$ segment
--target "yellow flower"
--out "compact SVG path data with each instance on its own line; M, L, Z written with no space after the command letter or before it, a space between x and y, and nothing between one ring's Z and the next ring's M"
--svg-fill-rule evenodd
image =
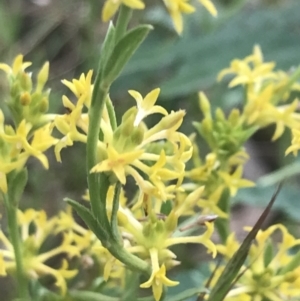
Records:
M20 72L24 72L24 70L30 66L31 66L32 63L30 62L23 62L23 55L19 54L15 59L13 63L12 67L6 64L0 63L0 70L6 71L7 75L17 76L19 73Z
M170 280L166 276L166 269L165 265L159 266L158 253L157 249L151 249L149 250L151 258L152 269L152 273L151 276L148 281L140 285L141 288L145 288L152 287L153 294L156 301L159 301L163 291L163 287L164 285L169 286L175 286L179 284L179 282Z
M106 1L104 4L102 11L102 19L105 23L106 22L112 18L115 14L121 5L123 4L133 9L144 9L145 5L144 4L141 0L106 0Z
M173 21L175 29L179 34L182 33L183 27L183 19L182 14L190 14L195 12L195 7L188 3L191 0L163 0L164 3L167 8L170 15ZM199 1L213 16L217 16L217 11L211 0L199 0Z
M27 137L32 127L31 124L26 123L24 119L19 125L15 132L12 127L9 134L4 133L0 134L0 138L9 143L13 145L15 154L20 154L20 156L33 156L37 158L47 170L48 168L48 161L47 157L43 153L44 151L56 143L58 139L56 139L51 136L52 128L49 123L35 132L33 140L30 145Z
M163 0L173 21L176 30L179 34L182 33L183 27L183 22L182 13L189 14L195 12L195 7L188 3L189 0Z
M227 188L228 187L229 188L231 196L235 196L239 188L246 187L252 187L256 185L251 181L244 179L241 178L243 173L243 168L242 166L238 166L234 172L235 173L230 174L226 172L220 171L218 172L220 176L223 180Z
M93 89L93 86L91 82L93 73L93 70L89 70L89 71L85 77L84 73L81 74L78 80L74 79L71 81L66 80L62 80L62 83L70 89L78 99L83 95L84 95L82 102L88 107L89 107L91 101L91 97ZM74 105L69 102L68 101L68 105L66 104L65 103L65 107L71 106L68 108L72 110L74 109Z
M219 201L222 195L224 188L225 187L219 186L216 190L207 197L207 199L202 199L202 198L198 200L197 204L201 209L202 207L202 214L209 214L213 213L217 215L222 218L227 218L228 216L228 214L221 210L218 206Z
M156 113L160 113L163 115L168 115L168 113L164 108L160 106L154 105L156 102L160 92L160 88L156 88L158 89L153 90L147 94L145 98L143 99L142 95L138 92L133 90L128 91L131 96L136 99L137 105L137 114L134 122L134 126L138 126L141 121L147 116Z
M116 176L121 183L124 184L126 183L126 166L129 165L140 158L144 151L142 150L138 150L121 154L120 154L114 149L112 145L108 145L107 150L107 152L108 158L95 166L91 169L91 173L97 172L112 171L113 171Z
M247 57L243 60L236 59L231 62L230 68L225 69L220 72L218 76L218 80L220 80L226 75L232 73L236 75L234 79L229 83L229 87L234 87L238 85L249 85L252 91L257 91L262 86L263 82L267 79L272 79L276 78L276 74L273 71L275 64L274 62L268 63L264 63L262 53L260 48L257 44L253 50L253 54Z

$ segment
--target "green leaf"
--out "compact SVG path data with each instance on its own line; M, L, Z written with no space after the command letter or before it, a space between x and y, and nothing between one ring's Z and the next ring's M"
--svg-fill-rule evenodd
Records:
M106 87L109 87L112 83L119 75L123 69L126 64L146 37L151 29L152 29L152 25L141 25L128 32L116 45L113 51L108 60L103 73L103 80L102 84Z
M26 168L23 168L20 172L16 173L13 177L9 178L10 181L11 178L11 182L9 181L9 189L8 193L9 195L9 199L11 203L11 205L18 207L18 204L21 197L24 191L28 178L28 173Z
M112 22L110 22L109 25L105 38L105 39L102 45L101 51L99 64L100 76L101 77L104 67L106 63L114 48L115 44L115 29Z
M257 233L260 229L264 221L268 215L275 200L280 190L281 184L272 197L268 205L256 223L243 242L240 247L230 260L226 266L224 270L220 276L217 282L212 289L209 295L208 301L222 301L225 297L230 289L236 277L247 257L250 248L252 243L255 238Z
M222 242L222 243L226 243L226 240L230 233L229 224L228 218L217 218L215 222L216 229L217 229ZM228 213L229 213L230 209L230 193L229 189L225 188L223 192L219 201L219 207L223 212Z

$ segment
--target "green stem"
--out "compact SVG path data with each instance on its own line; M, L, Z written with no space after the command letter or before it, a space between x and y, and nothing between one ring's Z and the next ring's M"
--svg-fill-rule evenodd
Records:
M230 212L230 194L228 189L225 189L222 195L218 205L220 209L228 214L228 218L217 218L215 222L215 225L220 237L222 243L225 244L227 239L230 234L230 216L229 218Z
M123 247L120 243L114 240L110 240L110 244L107 248L114 257L115 257L122 262L127 266L133 270L136 270L148 275L149 277L151 274L151 269L148 263L142 260L136 256L130 253L124 248Z
M115 40L116 43L125 35L128 25L132 15L132 9L125 5L121 5L121 8L120 8L118 17L116 25Z
M100 130L100 125L105 99L108 93L108 87L101 87L101 70L99 70L96 79L92 97L91 105L89 111L89 126L87 138L87 166L88 182L90 197L91 206L93 214L98 222L102 225L104 229L108 230L110 227L106 211L106 194L104 193L108 188L108 183L103 183L104 178L98 173L90 173L90 171L97 163L97 147ZM105 196L101 198L100 192ZM102 187L106 184L107 187Z
M20 299L24 300L28 300L29 295L28 294L28 281L26 276L24 272L23 258L23 254L22 250L23 248L19 230L18 222L17 217L17 212L18 208L11 204L11 200L8 199L8 195L4 195L5 204L7 213L8 225L10 240L14 250L15 261L16 267L16 275L18 286L18 294Z

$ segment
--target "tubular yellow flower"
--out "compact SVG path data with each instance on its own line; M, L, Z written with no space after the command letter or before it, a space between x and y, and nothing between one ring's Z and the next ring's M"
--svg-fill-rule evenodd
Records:
M163 0L164 3L173 21L174 25L175 28L178 33L181 34L183 29L183 19L182 14L190 14L195 12L195 7L188 3L191 0ZM213 16L217 16L217 11L214 5L211 0L199 0L199 1Z
M16 131L12 130L12 134L0 133L0 138L7 142L12 144L15 149L16 154L20 154L22 156L26 155L27 156L33 156L37 158L47 170L48 167L48 161L47 157L43 153L44 151L53 145L58 141L51 136L52 128L49 124L35 132L34 137L30 145L27 137L32 127L31 125L27 123L24 119L19 125Z
M160 92L160 88L156 88L158 89L153 90L147 94L145 98L143 99L142 95L138 92L133 90L128 91L131 96L136 100L137 104L137 114L134 122L134 126L138 126L141 121L147 116L155 113L159 113L163 115L168 115L168 113L163 107L154 105L156 102Z
M159 301L162 294L163 288L164 285L169 286L175 286L179 284L179 282L170 280L166 276L166 269L165 265L163 265L159 268L158 256L158 252L157 249L150 249L151 262L152 266L152 272L151 276L148 281L140 285L141 288L145 288L152 287L153 294L156 301Z
M88 107L89 107L91 100L91 95L93 90L93 86L91 82L92 80L93 70L89 70L86 77L84 73L81 74L78 80L74 79L71 81L66 80L62 80L62 83L70 89L78 99L83 95L84 95L82 102ZM69 107L66 104L65 107Z
M142 150L138 150L126 153L120 154L112 147L114 146L109 145L107 149L107 151L108 159L105 160L93 167L90 172L92 173L96 172L113 171L121 183L124 184L126 183L125 169L127 165L129 165L135 161L133 160L138 160L144 151Z
M218 206L218 204L224 189L224 187L220 186L217 189L205 199L202 198L198 200L197 204L201 209L202 207L202 214L204 214L204 215L213 213L217 215L221 218L227 218L228 216L228 214L221 210Z
M22 72L32 64L31 62L23 62L23 55L19 54L15 59L13 63L12 67L6 64L0 63L0 70L6 71L7 75L16 76L20 73L18 72Z
M170 0L163 0L173 21L175 29L179 34L182 33L183 27L183 22L182 13L190 14L194 12L195 12L195 7L194 7L187 2L190 0L174 0L176 1Z
M256 184L251 181L244 179L242 179L243 168L244 167L240 166L238 167L237 167L233 174L229 175L231 174L221 171L219 171L219 174L224 181L225 185L230 189L230 192L231 196L235 196L239 188L244 187L252 187Z
M254 88L251 90L257 91L261 86L264 80L268 79L277 78L273 70L275 66L275 62L268 63L264 63L260 46L256 45L253 50L253 54L247 57L243 60L236 59L232 61L230 68L225 69L220 72L218 76L218 80L220 80L226 75L231 73L236 74L236 77L229 83L229 87L234 87L238 85L249 85Z
M123 4L133 9L144 9L145 5L144 4L141 0L106 0L106 1L104 4L102 11L102 19L105 23L106 22L112 18L115 14L121 5Z

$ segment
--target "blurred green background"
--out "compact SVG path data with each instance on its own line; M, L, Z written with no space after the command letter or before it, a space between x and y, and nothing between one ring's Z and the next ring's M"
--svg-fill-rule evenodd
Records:
M147 22L153 24L155 28L129 63L121 76L112 87L111 96L116 108L118 117L130 106L134 105L134 101L126 91L130 89L138 90L144 95L154 88L161 87L160 104L171 110L182 108L188 112L182 128L185 133L194 133L192 121L199 121L202 117L198 108L197 92L203 90L207 94L213 107L220 106L228 112L230 108L240 106L243 98L242 92L239 88L229 90L227 86L228 82L216 83L216 77L219 71L227 66L233 58L242 58L251 53L255 43L260 45L267 61L277 61L277 68L287 71L300 64L300 0L214 0L219 13L218 18L213 18L197 3L197 12L185 19L185 28L182 36L178 36L173 29L171 21L161 1L147 0L148 9L144 11L135 11L132 23ZM26 60L33 61L32 71L38 70L46 60L50 61L50 78L47 86L51 88L50 112L64 112L61 102L61 95L70 93L61 83L62 78L70 80L91 69L96 69L101 45L108 25L101 22L100 18L103 1L95 0L0 0L0 61L10 63L17 54L24 53ZM300 194L299 183L300 161L292 156L284 157L284 152L290 141L290 133L285 133L281 139L275 143L270 143L274 128L270 127L255 134L247 146L251 159L245 170L245 176L257 182L258 187L242 190L234 200L236 206L233 215L234 228L240 228L248 222L253 224L262 208L269 200L277 182L283 179L287 179L285 186L275 206L275 212L270 221L284 221L294 234L299 230ZM62 151L62 163L56 163L52 150L48 152L50 160L50 171L45 171L35 159L29 162L30 176L22 206L44 207L51 216L64 206L62 200L66 195L79 201L86 188L85 163L84 158L85 146L78 144ZM7 94L6 85L3 74L0 74L0 106L2 109ZM207 148L199 138L200 155L205 156ZM187 285L193 282L184 276ZM156 122L150 118L149 124Z

